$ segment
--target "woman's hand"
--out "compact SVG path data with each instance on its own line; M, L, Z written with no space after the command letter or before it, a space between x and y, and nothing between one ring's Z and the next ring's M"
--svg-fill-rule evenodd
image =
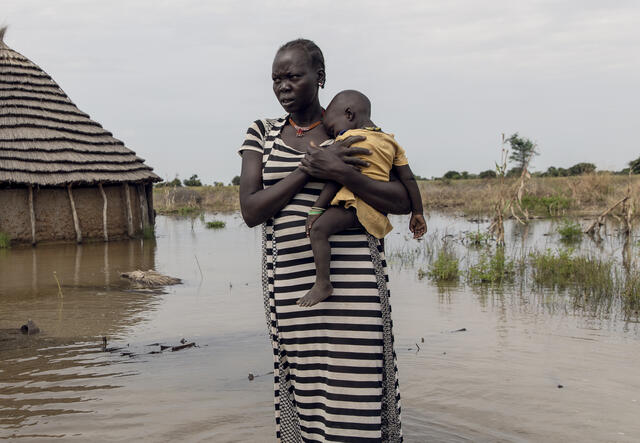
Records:
M350 147L351 145L360 141L365 140L365 136L351 136L325 147L318 147L312 142L305 156L301 161L299 169L309 175L317 178L341 182L340 178L345 174L346 168L356 168L368 166L368 162L357 157L357 155L370 155L371 153L369 149L358 147Z

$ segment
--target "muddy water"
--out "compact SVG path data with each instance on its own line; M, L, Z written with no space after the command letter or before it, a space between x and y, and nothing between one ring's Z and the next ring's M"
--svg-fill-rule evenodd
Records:
M45 441L166 441L273 442L271 365L259 281L259 231L246 228L237 215L215 216L228 222L224 230L207 230L200 219L157 218L157 240L50 246L0 251L0 438ZM392 300L401 386L405 437L408 442L439 441L584 441L631 442L640 440L640 326L613 309L592 311L576 308L566 295L533 291L518 285L490 291L460 285L444 287L417 278L416 270L431 252L429 240L419 244L407 239L404 217L393 219L399 231L388 238ZM540 221L527 231L508 225L507 241L514 253L532 247L556 247L551 224ZM184 279L184 284L157 290L140 290L119 277L118 273L135 269L152 269ZM435 215L429 220L432 239L458 236L461 231L485 228L461 219ZM602 246L581 245L583 250L618 257L622 245L613 237ZM157 353L160 344L177 345L182 338L196 342L197 348ZM43 330L35 336L17 335L14 330L30 318ZM107 339L112 352L102 352L102 336ZM247 377L250 372L257 376L250 382Z

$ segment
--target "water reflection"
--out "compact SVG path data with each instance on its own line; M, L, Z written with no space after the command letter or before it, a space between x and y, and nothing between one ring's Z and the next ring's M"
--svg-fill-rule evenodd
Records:
M143 313L153 309L159 292L130 290L130 284L119 277L120 272L137 269L155 269L156 241L133 240L112 243L62 244L39 245L35 248L13 248L0 256L0 424L7 429L18 428L29 424L33 418L88 412L81 407L92 392L118 387L114 377L127 374L122 369L106 368L108 364L100 348L99 336L118 338L143 319ZM29 336L22 335L17 329L29 319L33 319L41 330L40 334Z

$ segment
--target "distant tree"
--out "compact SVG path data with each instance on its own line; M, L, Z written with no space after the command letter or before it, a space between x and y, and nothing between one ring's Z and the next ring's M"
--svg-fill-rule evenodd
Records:
M214 181L213 186L217 187L221 187L224 186L224 182Z
M240 176L237 176L233 177L232 182L231 180L231 185L237 186L240 185Z
M506 174L507 177L520 177L522 173L522 169L519 167L516 167L509 169Z
M168 182L166 182L165 186L174 187L181 187L182 185L182 183L180 179L176 176L174 179Z
M496 178L497 176L496 172L493 170L486 170L481 172L480 172L478 176L482 179L489 178Z
M638 158L629 162L629 167L633 174L640 174L640 157L638 157Z
M539 154L536 150L536 144L526 138L519 137L518 133L515 133L506 140L510 144L511 152L509 159L510 160L516 163L516 167L521 171L526 166L527 166L533 156Z
M595 164L591 163L582 162L575 165L569 168L569 174L572 175L579 175L591 173L595 172L596 168Z
M459 172L451 170L453 171L451 171L446 172L443 176L443 178L448 179L459 179L461 178L461 174Z
M470 178L468 171L462 171L460 174L460 178L462 179L466 179Z
M615 172L615 174L620 175L628 175L630 171L630 168L625 168L619 171Z
M191 187L198 186L202 186L202 184L197 174L194 174L188 179L183 180L183 184L186 186Z

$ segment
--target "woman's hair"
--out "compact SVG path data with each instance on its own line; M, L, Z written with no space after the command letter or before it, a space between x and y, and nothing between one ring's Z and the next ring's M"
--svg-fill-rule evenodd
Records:
M305 51L309 57L314 68L315 69L325 69L325 64L323 54L319 47L312 41L310 40L299 38L300 39L293 40L286 43L279 48L278 53L284 50L296 48Z

